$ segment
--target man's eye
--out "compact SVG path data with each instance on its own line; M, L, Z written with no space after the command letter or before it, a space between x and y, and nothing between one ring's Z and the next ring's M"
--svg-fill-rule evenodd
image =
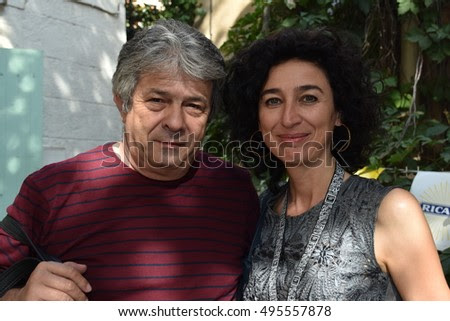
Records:
M150 102L157 103L161 103L164 101L160 98L151 98L147 100Z
M202 104L190 103L191 104L187 104L186 106L189 112L191 112L197 114L201 114L205 112L206 108L206 106Z
M203 106L195 104L188 104L190 105L186 105L190 108L191 108L202 111L204 109Z

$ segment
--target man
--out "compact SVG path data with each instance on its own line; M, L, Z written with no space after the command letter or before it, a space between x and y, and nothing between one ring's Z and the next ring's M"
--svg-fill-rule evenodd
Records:
M242 270L241 261L247 252L258 214L258 201L248 173L199 151L199 142L203 138L208 119L219 100L218 82L224 77L224 63L220 52L207 38L193 28L176 21L160 21L149 29L141 32L122 47L113 79L113 95L124 125L123 141L104 145L59 163L49 165L32 174L25 180L15 201L7 210L8 214L18 220L33 240L50 254L59 258L63 263L41 262L32 273L24 287L11 289L3 296L4 300L233 300ZM0 268L6 268L29 254L29 249L0 229Z

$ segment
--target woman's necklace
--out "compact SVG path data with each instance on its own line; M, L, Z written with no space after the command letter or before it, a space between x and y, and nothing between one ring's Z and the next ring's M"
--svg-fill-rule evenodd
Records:
M292 301L296 299L295 296L299 284L305 267L317 244L323 231L334 203L343 181L344 171L340 165L336 162L335 170L325 198L320 210L319 217L305 249L305 251L300 260L296 265L295 272L290 286L288 292L287 300ZM276 289L277 277L277 272L284 239L284 233L286 222L289 188L287 188L284 198L284 202L278 227L277 241L276 243L274 255L269 276L269 300L274 301L278 300L277 287Z

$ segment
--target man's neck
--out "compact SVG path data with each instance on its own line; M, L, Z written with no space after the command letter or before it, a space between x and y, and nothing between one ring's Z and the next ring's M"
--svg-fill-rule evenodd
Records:
M189 172L190 168L189 166L181 166L172 168L168 167L164 168L153 167L149 165L143 166L137 166L131 157L128 157L129 153L125 153L123 142L116 142L113 146L113 150L117 156L125 165L144 176L151 179L162 181L171 181L179 179L185 176Z

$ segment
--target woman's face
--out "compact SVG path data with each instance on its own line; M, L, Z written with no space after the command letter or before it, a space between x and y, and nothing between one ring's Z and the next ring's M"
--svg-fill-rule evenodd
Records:
M339 118L334 107L332 90L324 72L313 63L296 59L292 59L271 68L266 82L261 92L259 104L259 128L262 133L265 144L270 148L271 152L285 164L286 168L302 165L313 167L331 165L331 154L330 150L333 127L340 124Z

